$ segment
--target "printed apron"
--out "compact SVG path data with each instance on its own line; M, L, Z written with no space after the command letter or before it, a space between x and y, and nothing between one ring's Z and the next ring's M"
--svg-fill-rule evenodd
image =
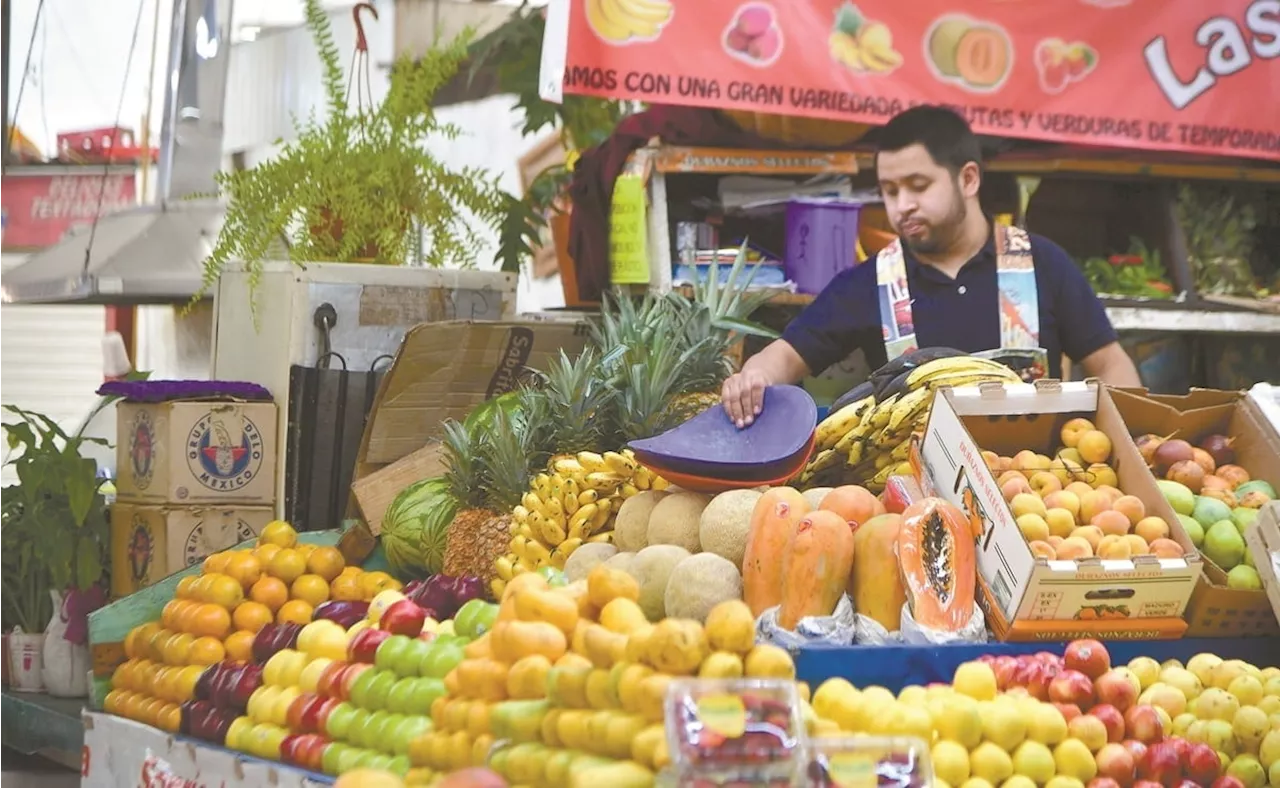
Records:
M1044 377L1048 370L1047 352L1040 346L1038 296L1029 235L1020 228L997 224L994 228L997 258L997 281L1000 309L1000 348L973 354L1006 364L1028 382ZM901 239L896 238L876 256L878 293L885 347L890 361L917 348L910 294Z

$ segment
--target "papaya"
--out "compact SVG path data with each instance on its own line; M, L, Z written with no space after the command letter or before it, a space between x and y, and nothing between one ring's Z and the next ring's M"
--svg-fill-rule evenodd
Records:
M896 514L886 514L874 518L860 526L854 533L854 562L848 592L858 613L873 619L892 632L900 630L902 608L906 601L906 596L897 562L896 549L902 517Z
M819 509L808 514L801 520L784 551L781 564L783 573L781 605L778 620L779 625L793 631L800 619L812 616L828 616L832 614L846 589L852 567L855 551L853 533L844 517L834 512Z
M954 632L963 628L971 618L974 607L976 556L968 520L959 508L939 498L928 497L912 505L904 512L897 545L899 564L907 599L913 618L922 626L933 630Z
M976 26L968 29L960 38L956 46L955 59L956 68L960 78L973 87L988 89L997 87L1008 73L1011 63L1010 45L1004 33L997 28L986 26Z
M844 485L834 489L823 498L818 508L838 514L851 524L854 529L876 516L886 513L884 505L876 496L863 487L855 485Z
M779 605L782 599L782 565L780 559L791 535L802 518L810 511L810 507L800 492L791 487L778 487L771 489L762 496L753 509L743 560L743 577L744 597L754 616L758 617L764 610Z

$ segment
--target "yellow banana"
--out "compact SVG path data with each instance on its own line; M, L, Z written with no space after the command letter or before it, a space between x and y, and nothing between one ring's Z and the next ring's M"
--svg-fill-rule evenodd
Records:
M983 371L960 371L936 376L926 381L924 385L933 390L945 387L959 387L976 385L988 382L1009 383L1021 383L1020 379L1011 372L1007 375Z
M588 489L579 493L578 500L579 506L584 506L595 503L599 498L599 493L593 489Z
M637 488L642 491L648 489L652 486L654 479L654 473L648 468L642 465L637 467L637 469L632 481Z
M815 434L815 440L819 449L833 448L841 438L860 423L863 412L874 405L874 397L872 396L846 405L836 412L830 415L819 424Z
M895 461L900 462L906 461L909 457L912 444L910 437L909 437L891 451L890 455Z
M570 478L578 478L585 474L586 470L577 459L569 458L564 458L553 461L552 466L553 470L565 477Z
M833 449L828 449L818 453L809 464L807 469L813 473L835 466L839 461L839 454Z
M495 577L490 582L490 589L494 599L501 599L507 583L501 578Z
M505 581L510 580L513 576L513 567L514 559L508 556L502 556L495 560L495 569L498 577Z
M593 535L586 540L591 543L612 543L614 531L606 531Z
M516 558L518 560L525 556L525 547L529 540L522 536L517 536L512 539L509 545L511 552Z
M587 486L598 491L603 491L615 489L625 480L618 475L610 472L593 472L588 474L585 478Z
M535 571L537 567L533 561L526 557L521 557L514 566L513 570L516 575Z
M597 515L600 513L608 514L615 510L614 502L612 498L607 498L597 502Z
M997 374L1013 374L1009 368L997 362L984 358L969 356L957 356L939 359L925 363L911 372L907 377L906 386L909 390L918 388L930 379L939 375L961 372L987 371Z
M583 539L567 539L558 546L552 552L552 558L553 564L556 564L558 569L563 569L563 562L583 543Z
M596 513L589 525L589 532L593 534L604 530L611 525L611 513L601 510Z
M527 557L532 560L537 564L548 562L550 559L550 553L547 547L537 542L530 542L526 551Z
M545 519L553 521L558 518L563 519L565 515L564 506L561 497L552 497L543 502L543 511Z
M525 492L521 501L522 505L527 511L525 519L526 521L532 513L543 513L543 503L537 492Z
M526 506L518 505L513 508L512 515L513 521L516 523L521 523L526 522L530 512Z
M888 466L895 464L896 460L888 453L880 453L875 458L875 467L877 470L881 470Z
M927 388L923 388L910 391L898 401L892 411L886 427L888 431L896 431L901 425L913 423L914 419L928 409L932 401L932 391Z
M547 521L546 517L539 512L532 513L528 524L533 534L533 538L529 541L540 541L544 539L544 528Z
M847 454L855 443L860 442L868 430L868 426L858 424L851 429L843 436L838 440L834 447L837 452L843 454Z
M535 477L532 483L532 488L539 498L544 498L549 497L551 488L551 480L548 474L542 473Z
M608 470L604 457L597 453L584 451L579 452L575 455L577 463L582 467L585 473L603 472Z
M566 538L565 521L562 516L555 519L547 519L543 521L541 533L543 543L550 547L558 546Z
M531 525L528 522L521 524L516 528L515 533L522 538L527 539L533 539L533 533Z
M655 475L652 482L650 488L657 491L665 491L670 485L669 481L659 475Z
M886 426L892 414L894 408L899 398L898 394L894 394L877 404L868 414L867 426L872 429L878 430Z
M549 489L549 494L544 500L548 503L553 500L559 502L564 493L564 485L566 477L559 474L552 474L550 478ZM550 514L550 510L546 513Z
M620 490L620 496L624 499L629 498L639 493L640 491L637 487L630 483L624 483Z
M846 465L851 467L857 465L862 461L866 444L862 441L857 441L850 446L848 451Z
M579 498L581 491L576 481L572 479L568 479L565 483L562 496L562 503L566 515L572 515L580 505Z
M588 528L598 509L597 504L591 503L582 506L569 520L567 535L569 539L580 539L585 538L588 534Z
M638 465L634 459L631 459L617 452L610 451L603 454L603 459L609 470L626 478L632 477L636 472Z

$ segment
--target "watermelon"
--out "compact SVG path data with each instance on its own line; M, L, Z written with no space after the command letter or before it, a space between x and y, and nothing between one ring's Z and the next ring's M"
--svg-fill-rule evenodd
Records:
M448 483L443 477L436 477L419 481L402 490L384 513L381 538L388 562L395 573L402 577L421 577L439 572L442 567L448 529L458 509L458 504L450 492Z

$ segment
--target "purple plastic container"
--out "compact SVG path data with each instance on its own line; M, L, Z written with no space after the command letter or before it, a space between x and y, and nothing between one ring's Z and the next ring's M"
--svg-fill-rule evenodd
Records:
M784 268L788 278L795 283L799 293L817 294L842 270L853 268L856 263L856 247L858 236L858 221L861 204L837 200L797 199L788 202L786 214L786 244Z

